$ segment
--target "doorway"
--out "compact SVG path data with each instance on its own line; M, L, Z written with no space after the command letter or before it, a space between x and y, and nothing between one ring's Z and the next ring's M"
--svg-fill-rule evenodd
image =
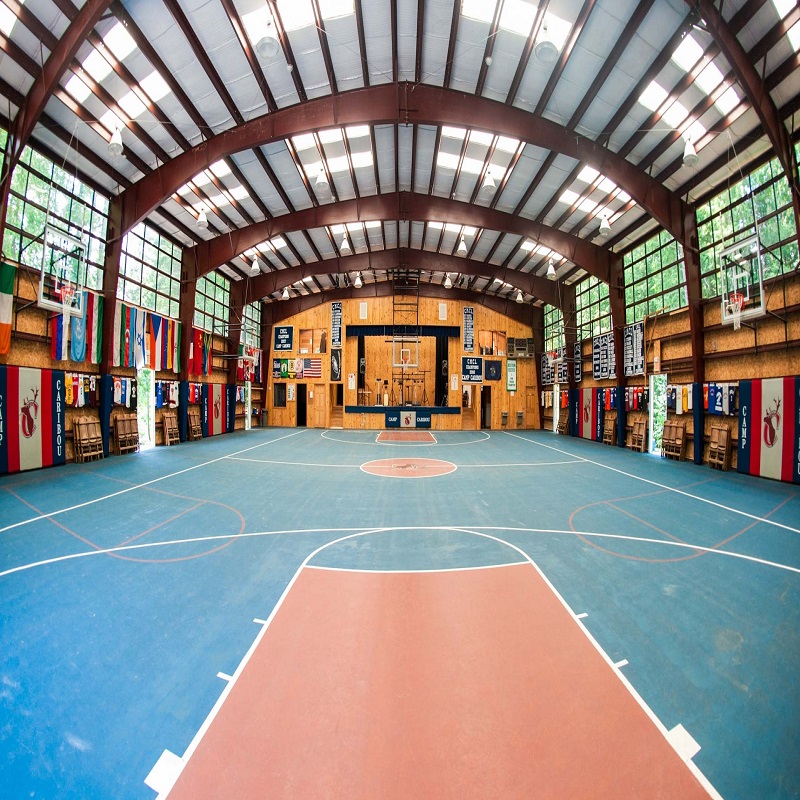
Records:
M155 372L150 369L138 369L136 378L137 384L137 422L140 451L155 447Z
M561 393L559 384L555 383L553 386L552 417L552 428L553 432L557 432L561 409Z
M483 386L480 392L481 420L481 428L491 429L492 425L491 408L491 387Z
M663 432L663 426L667 416L667 374L654 374L650 376L649 391L649 443L649 453L661 455L661 443Z
M296 406L297 412L296 427L307 427L307 387L305 383L298 383L296 388L297 392Z

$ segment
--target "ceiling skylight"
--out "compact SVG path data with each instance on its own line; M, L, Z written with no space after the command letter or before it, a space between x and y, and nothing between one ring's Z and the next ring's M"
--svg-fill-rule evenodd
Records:
M112 69L107 60L94 48L82 63L84 70L98 83L102 81L105 77L111 73Z
M91 93L91 91L82 80L75 75L74 75L66 82L65 89L78 103L83 103Z
M212 174L220 178L231 173L231 169L226 161L222 160L219 160L210 165L210 170Z
M701 90L707 94L711 94L723 80L723 75L719 68L711 61L699 74L695 79L695 83Z
M452 138L460 140L464 139L467 133L466 129L447 126L443 126L441 132L444 137Z
M600 175L599 171L589 166L585 166L582 170L577 177L577 180L587 183L591 183Z
M668 95L667 91L655 81L652 81L639 98L640 103L653 112L657 111L666 99Z
M672 55L672 60L686 72L690 71L700 59L703 54L703 48L695 41L691 35L686 35L681 43Z
M795 52L800 52L800 21L787 31L787 36Z
M136 44L124 26L121 22L117 22L103 38L104 43L120 62L128 55L136 49Z
M773 0L773 4L780 18L783 19L789 12L795 8L796 4L796 0Z
M458 224L429 221L428 225L430 228L439 230L443 228L446 233L455 233L457 234L463 231L464 236L473 236L477 231L476 227L466 226L462 226Z
M134 119L138 117L146 110L146 106L138 96L132 91L130 91L118 101L120 106L126 113L130 119Z
M4 4L0 4L0 30L6 37L10 37L13 28L17 19L16 15Z
M321 16L325 19L332 19L353 14L355 13L354 4L354 0L318 0Z
M281 21L285 30L290 31L298 29L315 24L315 20L312 6L310 0L277 0L277 6Z
M295 149L299 151L316 147L316 143L313 134L302 134L291 138L291 141Z
M689 113L683 104L678 101L675 101L668 107L662 116L662 119L672 128L677 129L684 121L688 117Z
M118 128L121 129L125 126L124 122L115 114L111 111L107 111L99 120L102 125L112 132Z
M559 201L567 204L572 205L579 199L579 195L575 192L569 189L565 190L559 198Z
M147 95L153 102L157 102L164 97L170 92L169 86L163 78L156 70L139 82L141 87Z
M740 102L739 96L735 88L731 85L715 102L715 104L720 111L725 115L729 114Z

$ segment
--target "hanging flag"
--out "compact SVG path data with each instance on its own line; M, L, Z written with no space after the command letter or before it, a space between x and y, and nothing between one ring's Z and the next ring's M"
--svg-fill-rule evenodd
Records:
M162 323L165 321L159 315L152 313L149 315L150 327L150 367L156 371L162 370L162 356L163 344L162 339L164 326Z
M83 362L86 358L86 333L87 321L88 291L83 290L82 307L80 314L72 313L70 317L70 357L73 362Z
M212 370L212 353L213 337L211 333L204 333L202 335L202 361L203 375L210 375Z
M24 368L13 366L0 366L0 429L4 433L0 438L0 473L9 473L66 463L66 454L64 438L65 422L65 372Z
M57 361L69 360L69 324L65 325L65 316L62 314L55 314L50 321L51 347L51 357Z
M180 357L181 335L181 323L173 320L172 325L173 334L172 338L173 342L172 355L172 369L175 374L180 373Z
M202 384L202 429L204 437L215 435L227 432L228 422L227 397L227 387L221 384Z
M86 303L86 314L87 318L86 327L88 358L91 363L99 363L101 358L102 327L103 309L103 297L95 294L91 292L87 292Z
M305 358L303 364L303 374L305 378L322 378L322 362L320 358Z
M145 311L141 309L135 309L136 313L135 318L135 327L133 332L134 344L134 353L133 364L137 369L141 369L145 367L147 362L146 357L146 329L147 315Z
M10 349L12 322L14 289L16 270L14 266L0 261L0 354L7 354Z
M112 366L121 366L121 343L122 307L121 301L117 300L115 304L114 313L113 339L112 356Z

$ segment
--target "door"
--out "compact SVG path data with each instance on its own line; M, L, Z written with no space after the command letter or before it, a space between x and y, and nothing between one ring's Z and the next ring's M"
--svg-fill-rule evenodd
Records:
M155 446L155 372L150 369L137 369L137 416L140 450L148 449Z
M654 374L650 376L649 395L649 451L654 454L660 455L664 421L666 420L667 390L667 374Z
M481 421L481 428L491 429L492 425L491 408L491 387L483 386L480 391Z
M313 427L320 428L326 427L326 414L325 391L325 385L321 383L313 384L313 400L312 404L313 412Z
M525 392L525 422L524 427L528 429L535 429L537 422L537 413L539 400L538 393L535 387L527 386Z
M298 383L296 388L297 396L296 402L297 412L296 427L307 427L307 387L305 383Z

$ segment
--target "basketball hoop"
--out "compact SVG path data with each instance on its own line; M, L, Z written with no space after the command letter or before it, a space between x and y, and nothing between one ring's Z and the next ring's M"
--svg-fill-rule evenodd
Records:
M728 311L733 323L733 328L735 331L740 330L742 318L742 313L745 303L745 298L744 294L737 292L731 292L728 297Z
M556 361L557 355L556 351L548 351L546 354L548 368L552 368Z
M64 282L59 289L62 303L62 312L64 316L69 316L73 308L73 300L75 295L76 287L70 283Z

